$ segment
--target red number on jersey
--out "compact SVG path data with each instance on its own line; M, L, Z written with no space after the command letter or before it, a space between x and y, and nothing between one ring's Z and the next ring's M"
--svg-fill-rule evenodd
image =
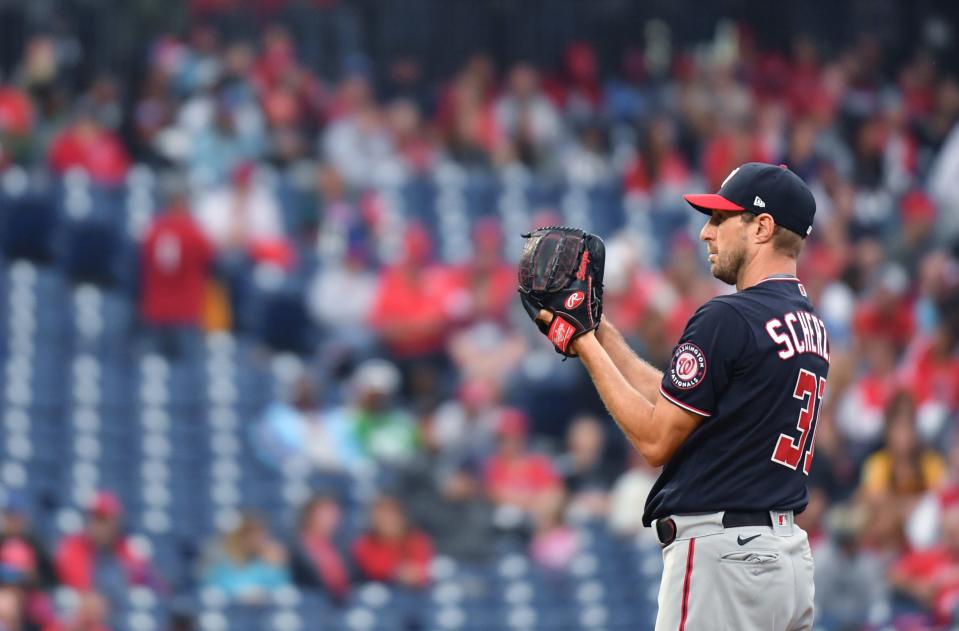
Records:
M798 467L800 460L803 460L803 472L808 476L814 449L815 430L818 416L826 384L825 378L819 378L813 373L805 369L801 369L798 376L793 395L797 399L804 402L797 424L799 432L798 439L782 433L778 440L771 459L776 462L794 470ZM806 449L808 443L808 453Z

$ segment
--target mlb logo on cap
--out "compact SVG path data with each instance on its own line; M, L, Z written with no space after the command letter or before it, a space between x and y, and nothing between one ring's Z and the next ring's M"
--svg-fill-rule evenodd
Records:
M776 224L795 232L804 238L811 232L816 208L813 196L802 179L785 166L753 162L744 164L734 169L724 181L717 194L688 194L683 197L694 208L708 215L715 210L727 212L750 212L757 215L765 213L772 216Z

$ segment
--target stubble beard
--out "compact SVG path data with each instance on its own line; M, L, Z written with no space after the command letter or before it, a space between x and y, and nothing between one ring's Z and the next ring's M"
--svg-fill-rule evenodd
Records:
M740 248L733 251L728 251L717 254L716 261L711 268L711 272L714 277L729 285L736 285L739 272L742 267L745 257L745 253L744 249Z

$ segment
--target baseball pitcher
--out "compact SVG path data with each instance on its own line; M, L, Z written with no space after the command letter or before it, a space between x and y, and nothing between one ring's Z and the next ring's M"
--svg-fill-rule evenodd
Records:
M609 412L631 443L652 465L664 467L645 505L644 524L654 525L663 549L664 567L658 602L657 631L795 631L811 629L813 620L813 562L806 533L793 522L807 504L806 478L812 462L817 419L824 395L829 362L829 335L796 274L798 257L814 222L815 202L804 182L785 166L749 162L732 171L716 194L684 195L691 206L708 217L700 233L713 276L737 288L735 293L714 298L695 311L674 349L665 375L635 355L612 324L602 318L602 242L593 235L569 228L545 228L528 235L520 267L520 296L527 311L561 354L581 358Z

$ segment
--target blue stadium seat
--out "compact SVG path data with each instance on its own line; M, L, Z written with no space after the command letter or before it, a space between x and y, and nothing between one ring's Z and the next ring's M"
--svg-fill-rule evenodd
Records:
M27 259L40 262L50 262L53 258L53 237L57 224L57 217L52 199L42 195L25 195L20 197L12 198L0 195L0 248L7 259Z
M60 257L60 264L69 278L78 282L90 282L95 284L110 285L118 280L116 272L119 265L116 258L123 252L120 233L115 226L103 221L85 220L70 222L63 227L63 245Z
M311 322L306 310L301 292L280 290L261 294L259 313L256 326L256 336L269 347L279 351L287 351L300 354L309 350L311 343Z

